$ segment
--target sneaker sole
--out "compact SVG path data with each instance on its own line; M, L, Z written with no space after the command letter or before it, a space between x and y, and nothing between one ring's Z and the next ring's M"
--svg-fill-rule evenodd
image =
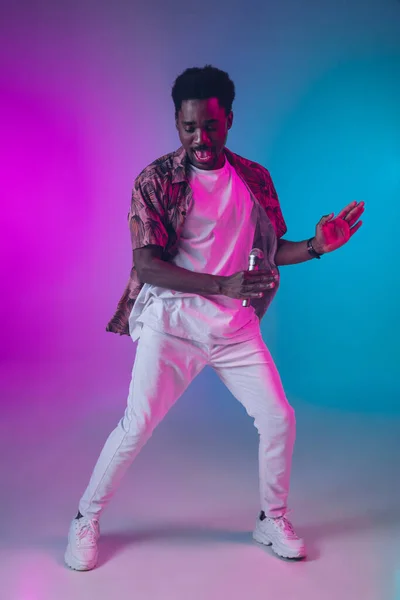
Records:
M97 564L97 556L93 562L88 564L84 564L78 561L73 555L69 543L67 549L64 556L64 560L67 567L73 570L78 571L89 571L95 568Z
M285 548L274 542L266 536L261 531L255 530L253 534L253 539L257 542L266 546L271 546L271 548L275 554L282 558L298 560L303 559L307 556L304 548L301 549L292 553L291 553Z

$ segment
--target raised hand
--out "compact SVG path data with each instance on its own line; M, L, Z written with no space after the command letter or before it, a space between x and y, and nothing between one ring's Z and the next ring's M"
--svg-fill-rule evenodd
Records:
M364 211L364 202L359 202L353 201L340 211L336 217L332 213L323 217L316 226L316 232L312 243L315 251L321 254L331 252L346 244L356 231L361 227L362 223L359 219Z

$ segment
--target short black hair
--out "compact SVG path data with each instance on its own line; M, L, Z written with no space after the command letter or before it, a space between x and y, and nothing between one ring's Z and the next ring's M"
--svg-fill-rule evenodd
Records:
M203 68L195 67L186 69L182 74L177 77L172 89L172 97L175 107L176 118L182 106L182 102L186 100L205 99L216 97L221 107L225 109L227 115L231 112L233 103L235 96L235 87L233 82L227 73L211 65L207 65Z

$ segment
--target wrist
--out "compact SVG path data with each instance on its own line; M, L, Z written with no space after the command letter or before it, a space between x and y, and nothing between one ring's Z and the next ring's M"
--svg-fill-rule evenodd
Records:
M323 255L325 252L322 244L319 244L316 237L315 236L310 240L310 244L315 253L319 255Z
M223 295L223 280L226 278L223 276L211 275L210 278L210 295Z

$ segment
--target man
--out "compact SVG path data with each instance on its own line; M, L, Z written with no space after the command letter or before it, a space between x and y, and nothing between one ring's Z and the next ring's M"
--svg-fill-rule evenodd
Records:
M210 66L185 70L177 79L172 90L177 128L182 147L150 164L135 181L129 215L134 264L127 287L107 330L139 339L125 414L106 442L79 505L78 515L71 523L65 559L68 566L79 571L95 568L98 555L99 517L128 467L167 412L205 365L211 365L229 389L253 418L260 437L259 461L261 510L253 536L259 542L270 546L277 555L288 558L303 558L306 554L304 542L296 534L286 515L291 461L295 435L295 415L285 396L279 376L261 336L259 323L276 293L279 283L278 266L304 262L339 248L360 228L364 203L352 202L335 217L332 213L322 218L316 226L315 236L308 241L292 242L283 239L286 227L272 181L266 169L229 151L225 145L233 120L232 106L236 88L227 73ZM261 251L258 270L248 270L249 254L254 247Z

